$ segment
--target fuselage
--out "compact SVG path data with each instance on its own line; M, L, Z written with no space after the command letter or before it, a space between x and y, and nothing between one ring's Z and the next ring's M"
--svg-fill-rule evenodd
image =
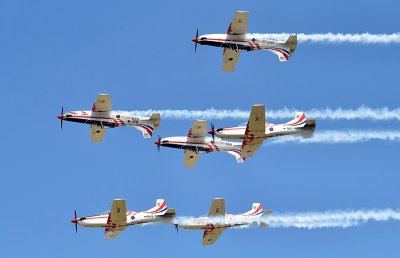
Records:
M122 225L116 225L119 226L129 226L139 224L155 222L170 222L173 218L173 216L159 215L155 215L148 212L142 212L128 211L126 215L127 216L126 223ZM108 220L109 214L102 214L104 215L91 216L79 218L71 221L72 222L77 223L81 226L88 227L109 227Z
M257 217L252 216L240 215L227 214L224 216L212 218L206 217L199 217L180 221L177 225L182 228L189 229L204 229L210 227L226 228L238 226L249 225L256 223Z
M175 148L180 149L188 149L193 150L199 152L204 152L209 153L207 152L226 151L232 151L241 150L242 143L239 143L226 141L217 138L213 141L212 137L198 137L194 138L190 137L179 136L177 137L167 137L160 140L159 145L165 147Z
M199 44L217 47L228 48L240 51L240 50L251 51L258 50L262 50L277 51L288 57L290 53L290 49L288 47L285 42L270 40L264 38L259 35L255 34L229 35L231 34L206 34L192 40L193 41Z
M297 125L295 126L287 124L278 124L266 123L266 127L265 133L263 138L265 139L279 136L297 134L305 133L311 131L312 129L304 127L304 124ZM220 137L226 139L243 139L245 134L246 129L246 125L241 126L224 128L217 129L213 132L215 132L215 136Z
M105 127L106 128L111 128L123 126L150 126L145 122L149 119L145 117L132 116L126 113L122 113L113 111L109 112L80 111L71 111L57 117L66 121L87 124L93 124Z

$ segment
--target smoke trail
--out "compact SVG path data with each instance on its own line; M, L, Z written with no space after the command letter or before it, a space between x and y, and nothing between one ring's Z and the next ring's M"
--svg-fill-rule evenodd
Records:
M331 144L340 143L352 143L363 142L371 140L394 141L400 141L400 131L316 131L312 138L304 138L298 135L289 136L283 137L278 137L270 140L269 143L273 143L277 144L293 142L298 143L327 143Z
M345 211L340 210L334 211L316 212L290 213L274 214L256 218L248 219L241 217L231 218L233 217L206 219L208 220L191 220L194 218L182 217L176 218L174 223L178 224L180 226L187 226L193 223L198 223L198 225L211 223L216 224L230 223L237 224L248 224L238 227L241 228L245 228L254 225L262 226L267 225L272 228L288 228L292 227L297 228L311 229L324 228L345 228L357 226L369 222L377 222L400 221L400 211L387 208L389 209L373 210L367 210Z
M344 109L340 108L334 109L329 108L317 109L312 109L305 112L307 117L328 120L351 120L355 119L366 120L366 119L373 120L396 120L400 121L400 108L390 109L386 107L373 109L373 108L362 106L356 109ZM227 119L225 118L247 120L251 110L242 110L238 109L226 110L220 110L211 108L204 110L190 110L182 109L147 110L123 111L116 111L118 112L136 116L150 116L154 113L160 113L162 119L174 119L181 120L188 119L192 120L199 119ZM286 108L275 110L266 110L267 119L292 119L298 110Z
M302 33L297 34L298 42L325 43L352 43L375 44L379 44L400 43L400 34L398 31L397 33L387 34L372 34L368 33L356 34L347 34L339 33L335 34L331 33L306 34ZM252 35L261 37L273 40L286 41L290 34L288 33L273 33L269 34L252 34Z

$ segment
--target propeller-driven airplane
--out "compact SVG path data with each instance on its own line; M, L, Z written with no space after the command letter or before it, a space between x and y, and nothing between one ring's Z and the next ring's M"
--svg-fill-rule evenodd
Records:
M160 124L160 114L154 112L151 117L143 117L133 116L129 114L117 112L111 110L111 99L109 94L98 94L91 111L73 111L63 114L63 106L60 114L58 117L61 121L61 130L63 125L63 120L68 121L87 124L90 124L91 128L91 141L96 142L102 142L104 136L107 128L111 128L123 126L130 126L135 128L142 132L144 138L148 138L152 137L153 131L157 129Z
M159 198L156 202L156 206L146 211L141 212L127 211L126 204L126 200L122 199L115 199L113 201L111 210L101 215L84 217L78 218L75 209L75 218L70 222L75 223L75 229L77 233L77 225L88 227L96 227L105 228L105 239L108 240L116 239L119 235L126 227L139 224L159 222L167 223L171 223L171 222L175 216L175 209L167 209L167 204L165 200Z
M225 141L221 139L217 139L206 136L207 121L203 120L196 120L189 132L187 136L183 136L162 138L159 136L157 141L155 143L159 151L160 146L180 149L184 149L184 167L194 167L198 159L200 153L207 153L211 152L224 151L236 157L237 162L240 163L244 162L244 158L242 158L241 152L241 148L242 144L237 142L233 142Z
M201 217L183 220L181 221L176 221L175 225L177 229L180 227L186 229L196 229L204 231L202 245L211 245L215 243L215 242L226 228L237 227L249 225L255 225L260 227L264 227L269 226L264 222L259 220L259 218L272 212L269 210L263 211L262 205L259 203L253 203L251 210L245 213L237 215L227 214L225 212L225 200L220 198L215 198L212 202L208 217Z
M269 138L286 135L301 134L304 138L308 138L312 137L315 130L316 122L315 120L307 120L305 113L301 112L296 112L294 119L284 124L274 124L266 122L265 113L265 105L254 105L251 110L248 122L246 124L235 127L233 127L214 129L214 125L211 124L212 130L207 133L211 134L213 137L215 136L226 139L243 139L242 146L242 157L251 157L262 144L264 140Z
M248 34L248 11L237 11L235 14L231 23L228 28L226 34L209 34L198 36L198 29L196 32L196 37L191 40L195 43L195 52L197 49L197 44L206 45L224 48L223 59L223 71L230 72L234 71L235 67L240 56L240 51L247 50L245 51L264 50L270 51L279 56L279 61L283 62L287 61L293 54L297 45L297 35L290 35L286 42L276 41L270 40L256 34Z

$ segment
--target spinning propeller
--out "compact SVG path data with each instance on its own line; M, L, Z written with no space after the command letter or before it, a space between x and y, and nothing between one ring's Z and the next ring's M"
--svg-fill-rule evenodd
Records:
M198 29L197 29L195 38L191 40L195 42L195 54L197 50L198 40Z
M75 224L75 229L77 235L78 227L78 223L77 225L78 220L77 216L77 212L78 211L74 210L74 220L71 220L71 222Z
M59 118L61 121L60 126L62 131L63 124L63 120L64 116L63 111L63 105L62 107L61 111L61 115L60 115L56 118Z
M209 132L212 136L212 139L214 142L215 138L215 130L214 132L215 129L213 123L211 123L211 131Z
M174 224L175 226L175 228L178 235L178 228L179 230L178 225L179 224Z
M158 137L158 139L155 143L157 146L158 153L160 150L161 138L159 134Z

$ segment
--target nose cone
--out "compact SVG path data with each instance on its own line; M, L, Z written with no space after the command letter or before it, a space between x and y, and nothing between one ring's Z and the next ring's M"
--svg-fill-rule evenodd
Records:
M159 145L160 145L160 141L155 141L154 144Z
M216 132L214 130L210 130L209 132L208 130L208 134L214 134Z
M193 38L192 41L197 43L198 42L198 38Z
M62 120L63 119L63 115L59 115L58 117L57 115L57 118Z
M69 222L76 224L77 224L79 219L77 218L74 219Z

